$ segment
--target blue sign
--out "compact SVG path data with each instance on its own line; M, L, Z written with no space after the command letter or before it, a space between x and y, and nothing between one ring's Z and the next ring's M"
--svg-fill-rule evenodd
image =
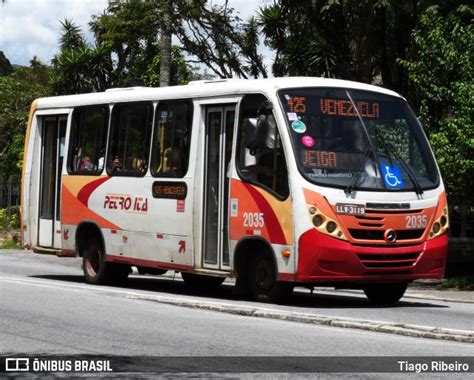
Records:
M384 182L387 188L394 188L398 189L404 187L404 182L398 166L394 165L393 166L383 162L381 164L381 171L383 176Z

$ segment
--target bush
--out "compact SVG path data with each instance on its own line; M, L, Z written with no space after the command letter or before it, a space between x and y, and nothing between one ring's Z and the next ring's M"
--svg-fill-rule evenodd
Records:
M20 228L18 215L19 211L19 206L15 206L10 208L10 216L8 216L8 209L0 209L0 233L6 233L11 234L15 230Z

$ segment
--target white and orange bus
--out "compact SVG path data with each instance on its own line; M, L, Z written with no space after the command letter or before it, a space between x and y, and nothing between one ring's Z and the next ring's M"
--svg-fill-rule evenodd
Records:
M236 293L249 293L259 301L273 301L290 292L295 285L359 288L375 303L395 303L402 297L409 282L418 279L438 279L444 275L447 252L448 213L445 191L435 159L422 128L404 99L398 94L382 88L355 82L316 78L279 78L260 80L200 81L177 87L112 89L107 92L37 99L32 105L26 138L22 185L22 226L24 247L40 253L82 257L85 281L97 285L126 279L133 265L142 273L160 274L168 270L178 271L188 286L218 286L227 276L236 278Z

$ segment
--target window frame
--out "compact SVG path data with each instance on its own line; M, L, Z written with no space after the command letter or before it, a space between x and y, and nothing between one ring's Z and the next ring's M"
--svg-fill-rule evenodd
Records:
M66 167L68 175L79 175L100 176L103 174L105 166L105 159L107 151L108 145L109 126L110 120L110 104L93 104L91 105L86 105L82 106L74 107L71 114L71 118L70 135L68 140L68 144L67 161ZM76 136L73 130L72 123L74 119L76 111L80 111L93 108L101 108L105 110L104 127L103 125L105 137L103 137L105 143L103 147L104 151L104 165L101 170L74 170L71 165L74 154L74 150L76 147Z
M159 100L154 111L154 120L152 128L152 137L150 141L150 156L149 169L152 177L157 178L184 178L187 174L189 170L190 155L192 142L193 123L194 113L194 104L192 98L178 98L176 99L169 99ZM186 111L189 130L189 144L187 152L184 152L186 156L186 166L181 174L166 172L157 172L154 170L155 164L154 160L156 151L155 144L155 135L160 133L157 124L159 121L158 112L161 105L166 105L175 104L178 103L184 103L187 107Z
M110 112L110 120L107 141L107 147L104 159L104 165L107 175L111 177L125 177L140 178L146 176L149 170L152 133L153 129L155 108L153 101L128 101L126 102L114 103ZM150 124L146 138L146 144L147 152L145 152L144 156L147 161L147 167L144 173L128 171L111 171L108 165L109 155L111 152L112 141L113 137L114 119L114 111L117 106L129 106L142 105L148 106L149 112L149 124Z
M257 92L253 93L247 93L242 96L238 106L238 120L235 144L235 161L234 163L239 177L244 183L248 183L264 190L268 192L276 198L281 201L287 200L291 193L289 177L287 153L285 150L284 143L282 137L281 129L278 122L276 111L274 104L266 94L262 92ZM242 124L243 120L241 117L241 108L244 97L249 95L261 95L268 101L272 103L272 112L276 125L276 130L278 133L281 145L281 149L283 152L284 163L286 167L286 179L288 183L288 189L287 194L280 194L260 182L244 176L241 170L240 163L241 145L241 141L243 130Z

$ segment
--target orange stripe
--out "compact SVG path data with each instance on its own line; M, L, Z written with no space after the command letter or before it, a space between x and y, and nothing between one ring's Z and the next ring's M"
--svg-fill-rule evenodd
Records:
M67 205L67 207L62 207L62 222L65 224L69 224L76 225L83 221L87 220L96 222L99 227L103 228L107 228L121 230L122 228L112 223L87 207L76 198L67 187L63 185L62 190L62 205Z
M243 183L244 186L250 194L258 206L258 207L263 213L266 220L266 225L268 232L270 236L270 241L275 244L286 244L286 238L279 221L273 209L269 203L260 192L259 192L250 185Z

